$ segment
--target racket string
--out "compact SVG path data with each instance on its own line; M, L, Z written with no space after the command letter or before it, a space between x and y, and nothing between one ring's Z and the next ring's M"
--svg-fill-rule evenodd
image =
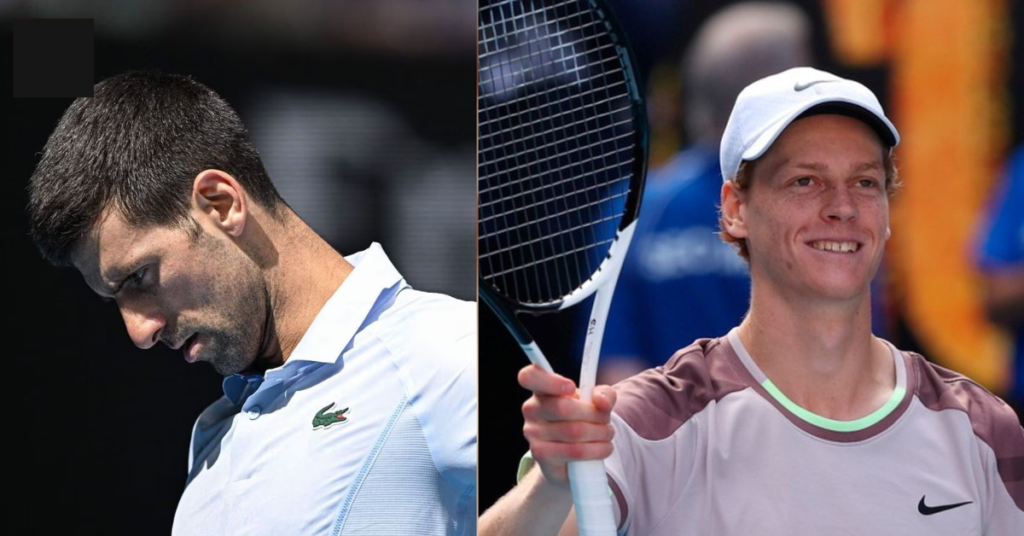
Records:
M563 185L567 183L571 183L574 179L570 178L551 185L545 185L537 188L537 190L554 186ZM577 192L585 190L596 189L608 186L606 184L600 184L583 187L585 188L577 190ZM515 209L509 212L517 212L531 208L533 208L537 205L528 205ZM480 219L481 222L489 221L495 219L497 216L489 216ZM629 180L628 176L616 180L616 182ZM486 205L492 205L498 202L498 201L487 202ZM480 238L485 238L492 235L485 235Z
M586 229L590 232L590 239L591 243L599 243L594 226L590 226ZM582 256L586 262L588 272L593 273L594 269L591 266L591 260L589 255ZM583 130L588 137L592 132L590 122L585 122L583 126ZM582 95L577 94L578 106L582 107L587 105ZM582 147L585 157L592 157L591 150L591 146ZM586 26L581 26L579 32L584 33L594 28ZM591 199L589 190L584 190L584 198L589 201ZM579 56L575 56L570 59L575 63L579 60ZM582 214L576 213L580 220L582 226ZM604 70L599 71L604 79ZM598 209L600 212L600 205ZM563 258L563 262L566 262Z
M577 148L577 150L588 151L597 146L606 144L611 141L621 140L625 142L607 152L603 152L597 155L592 155L587 158L568 163L558 168L537 173L511 181L505 182L493 187L481 188L481 193L489 193L506 187L520 185L545 176L544 173L559 173L581 164L602 161L612 154L628 151L630 155L621 162L626 163L632 158L632 147L630 142L633 134L627 132L616 137L602 140ZM499 170L495 172L481 175L477 182L484 182L490 179L505 177L509 173L521 170L528 170L529 166L534 166L564 157L563 155L555 154L547 157L527 162L527 164ZM511 156L511 158L525 157L527 153L534 152L538 149L529 149ZM555 184L565 181L555 181L550 184L542 186L541 188ZM487 164L481 164L482 168ZM577 179L580 177L569 177Z
M485 91L485 95L478 97L478 102L493 98L492 95L501 95L515 93L512 90L535 86L540 83L549 82L580 72L592 66L579 67L558 71L553 73L530 78L520 75L526 75L538 70L540 68L531 68L523 70L513 71L511 54L506 63L500 63L496 66L481 68L481 72L489 72L500 68L501 79L514 79L514 83L503 87L506 91L499 92ZM515 104L532 99L532 95L507 100L501 104ZM582 84L594 82L599 76L576 78L576 83ZM494 78L485 78L481 81L485 88L489 89ZM564 61L573 60L581 55L573 55L563 58ZM616 62L615 58L607 58L601 61ZM603 48L610 49L615 48L611 45L607 45ZM558 87L551 90L551 92L560 92ZM516 78L522 78L524 82L515 81ZM586 44L582 40L579 44ZM550 69L550 65L545 67Z
M547 120L555 120L574 113L574 110L568 109L566 111L560 112L526 123L519 124L518 128ZM631 108L627 106L598 114L588 119L592 120L601 118L609 115L618 113L629 112ZM604 101L600 101L594 102L595 106L605 104L612 102L620 101L620 98L615 98ZM504 132L497 132L484 137L484 140L508 134ZM584 119L580 119L575 122L567 124L567 127L575 126ZM488 121L480 122L478 126L485 126L493 121ZM570 100L566 98L551 104L557 104ZM626 82L620 82L615 85L624 85ZM486 113L488 109L482 109L482 113Z
M514 14L515 7L522 7L522 0L510 0L505 2L489 3L487 6L483 5L487 2L481 2L479 12L482 19L487 14L491 14L490 18L501 15L504 11L504 6L512 6L513 16L502 19L514 22L518 19L523 20L529 13L524 13L520 17ZM507 32L500 35L496 35L489 41L496 44L502 39L507 39L511 36L524 33L537 28L534 26L523 26L522 31L517 31ZM553 10L558 8L577 4L579 0L567 0L565 1L540 8L540 10ZM497 53L510 48L503 43L504 46L495 46ZM485 54L480 54L479 58L484 58L491 55L489 52ZM486 27L490 25L485 23L481 23L481 27ZM571 28L564 30L571 31ZM494 25L493 21L490 26Z
M546 205L541 205L545 217L534 220L534 224L526 227L533 230L533 233L527 232L528 237L535 237L514 246L513 249L517 248L528 247L531 258L538 258L537 247L541 247L541 257L543 253L543 246L537 245L538 241L551 232L549 224L545 224L546 229L541 229L539 223L548 222L547 209ZM557 273L553 277L547 263L539 264L539 270L544 271L536 281L543 285L550 296L551 293L551 282L553 278L557 278ZM529 58L540 57L543 53L543 49L539 53L534 50L539 44L534 40L530 40L527 45L527 50ZM543 10L531 12L531 22L534 27L543 27L536 22L538 14L542 16L547 12ZM536 195L532 193L521 192L518 197L535 201ZM527 166L531 163L526 157L526 152L514 156L516 163L520 162L520 158L527 160ZM537 137L531 126L530 132L523 139L531 140ZM525 69L519 74L523 79L527 78L527 73ZM542 163L534 161L532 166L537 167ZM543 292L538 292L538 296L532 299L539 299ZM518 90L519 86L513 86L513 90ZM522 168L517 166L511 169ZM527 298L531 298L528 293ZM536 149L532 148L530 152Z
M493 251L480 255L479 258L485 258L489 256L506 252L508 249L504 250L499 250ZM573 231L581 229L584 226L577 226L559 232L554 234L562 234L569 233ZM528 243L516 244L508 247L512 249L526 246ZM618 218L618 215L613 215L603 219L603 221L609 221ZM552 238L552 236L550 235L535 240L544 240Z
M478 124L479 265L482 278L507 297L522 303L542 303L556 300L572 292L597 272L616 236L625 208L635 161L634 99L614 40L608 37L605 22L584 2L572 0L549 6L512 0L491 3L483 0L480 5Z
M561 253L550 257L539 259L523 265L511 268L504 272L497 272L499 273L485 275L484 280L489 279L517 271L521 271L538 264L560 258L564 255ZM565 252L566 253L576 253L603 246L609 245L615 241L614 237L597 243L587 245L580 248L578 250Z
M535 84L549 77L543 76L531 78L530 74L535 68L542 69L549 67L542 61L537 63L536 59L542 56L543 50L538 53L536 40L531 39L524 43L517 43L516 53L521 54L525 51L527 60L510 53L505 54L503 60L497 64L501 74L507 75L501 80L502 86L498 94L509 93L506 82L512 80L512 94L523 86L517 80L525 81L529 84ZM532 36L543 33L549 38L552 34L548 32L540 32L539 28L547 28L550 24L548 20L538 21L538 12L542 17L547 13L543 10L525 11L521 14L516 12L516 8L522 5L513 5L510 17L501 18L502 28L506 30L505 44L509 45L519 37L528 33ZM534 147L509 155L503 154L508 145L523 147L523 139L531 139L527 136L536 137L533 126L536 122L531 120L528 133L524 131L522 136L512 136L512 143L492 148L498 151L502 160L515 162L517 167L524 167L521 163L527 152L533 152L538 149ZM519 239L521 228L526 231L529 238L525 243L530 245L530 256L535 259L540 255L533 246L542 240L544 234L551 234L550 227L541 230L538 226L513 225L516 234L514 238ZM536 196L542 194L536 188L527 192L517 192L518 197L529 196L533 206L539 206L544 215L548 214L546 205L536 202ZM552 277L548 265L540 265L544 272L538 280L545 284L548 295L552 295L551 280L560 278ZM506 111L519 104L519 98L510 102L499 102L500 109ZM528 100L536 101L543 97L548 100L545 94L534 94L526 96ZM486 74L490 69L484 64L482 87L486 87ZM530 285L525 285L527 300L531 300ZM516 248L502 247L498 248L503 251L510 251ZM481 154L488 152L481 141ZM506 220L509 214L503 214L502 220ZM485 109L481 113L485 116L489 111ZM535 163L532 167L536 168L540 163ZM547 222L549 218L544 217L543 221ZM485 53L484 60L490 55ZM500 110L498 115L504 115ZM523 26L522 30L516 26ZM532 68L531 63L537 66ZM561 34L556 31L555 35ZM529 162L525 165L530 166Z
M584 126L587 122L591 122L616 115L621 116L622 112L628 112L630 108L620 108L597 114L590 118L577 119L565 127ZM566 142L566 140L556 140L536 147L535 146L534 151L553 148L557 144ZM489 155L492 151L496 151L502 149L515 142L493 146L484 151L480 156ZM599 139L594 144L620 139L627 136L631 137L633 132L626 132L616 138L606 139ZM632 123L632 118L625 118L612 124L612 126L626 126ZM632 149L631 139L628 139L618 145L626 149ZM542 131L540 137L543 141L546 137L546 134L553 133L553 131ZM540 121L533 121L534 125ZM519 128L527 126L521 124ZM485 158L481 159L485 161L489 159ZM560 156L556 154L552 156Z
M501 257L497 258L497 269L490 261L489 257L486 272L495 273L502 270L507 266L515 266L515 260L509 255L507 261L503 262ZM515 296L519 296L523 295L514 276L510 285L506 278L502 278L501 285L504 291L510 293ZM497 27L489 27L481 25L480 33L485 34L488 28L494 36L499 35ZM480 45L486 48L489 42L497 49L497 39L492 41L482 37ZM507 219L505 215L501 213L502 226L507 227ZM478 193L478 202L482 201L481 200ZM481 268L482 273L486 271ZM482 140L477 143L482 144Z

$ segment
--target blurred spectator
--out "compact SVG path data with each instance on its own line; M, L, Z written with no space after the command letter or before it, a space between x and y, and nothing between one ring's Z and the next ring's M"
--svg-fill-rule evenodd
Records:
M721 335L740 322L748 307L749 278L745 262L717 237L721 180L717 148L735 99L744 86L767 75L811 62L810 23L803 11L790 4L752 2L730 6L715 14L700 28L681 65L686 135L693 144L679 152L663 167L650 173L636 236L620 277L603 344L599 383L612 384L639 371L665 362L673 353L699 337Z
M1020 145L1011 156L1001 185L996 187L996 195L990 204L980 243L979 262L985 284L984 301L988 315L992 321L1009 329L1014 337L1013 364L1014 378L1005 398L1018 410L1024 405L1024 145Z

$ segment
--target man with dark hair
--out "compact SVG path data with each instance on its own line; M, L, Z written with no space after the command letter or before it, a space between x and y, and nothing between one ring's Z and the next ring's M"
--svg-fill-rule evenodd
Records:
M900 138L872 92L859 83L802 66L763 78L747 86L738 96L721 142L721 229L750 262L751 306L740 325L717 339L700 339L677 352L665 365L641 373L614 386L595 387L592 404L579 401L570 380L529 365L520 372L520 383L534 394L523 406L524 430L536 468L524 472L520 484L481 517L480 533L538 535L574 532L566 464L570 460L604 459L621 534L670 535L683 533L719 535L864 534L1013 536L1024 533L1024 430L1010 406L969 379L932 364L919 355L902 351L871 334L871 281L880 264L889 235L889 198L898 185L889 154Z
M173 534L471 534L475 532L475 331L476 305L411 289L378 245L344 258L311 230L280 198L234 110L212 90L186 77L152 72L130 72L97 83L93 97L77 99L65 113L47 143L29 186L30 231L44 257L54 264L75 266L96 293L117 303L133 342L143 350L162 342L183 352L187 362L205 361L225 376L223 397L204 410L193 429L187 485L175 517Z

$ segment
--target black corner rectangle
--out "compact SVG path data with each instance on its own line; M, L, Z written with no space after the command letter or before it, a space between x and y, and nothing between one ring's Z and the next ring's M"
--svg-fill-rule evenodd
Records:
M13 96L17 98L38 97L80 97L93 95L94 75L94 25L92 19L15 19L13 25Z

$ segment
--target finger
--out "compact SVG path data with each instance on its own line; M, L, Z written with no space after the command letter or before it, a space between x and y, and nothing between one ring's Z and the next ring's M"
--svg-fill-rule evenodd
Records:
M530 421L581 421L602 424L610 422L610 410L601 411L591 402L587 402L567 396L552 396L540 394L535 394L524 403L522 409L525 420Z
M572 395L576 389L574 382L560 375L548 372L532 364L525 367L519 371L518 378L520 385L524 388L533 392L548 395Z
M540 441L530 443L530 449L534 459L541 463L548 464L587 460L599 460L604 459L611 455L613 447L611 442L568 443Z
M609 386L605 385L600 385L595 387L592 393L592 402L597 409L602 412L611 412L617 400L617 395L615 390Z
M609 424L599 424L580 421L534 422L527 421L524 425L523 432L528 441L549 441L569 443L610 442L614 436L614 428Z

